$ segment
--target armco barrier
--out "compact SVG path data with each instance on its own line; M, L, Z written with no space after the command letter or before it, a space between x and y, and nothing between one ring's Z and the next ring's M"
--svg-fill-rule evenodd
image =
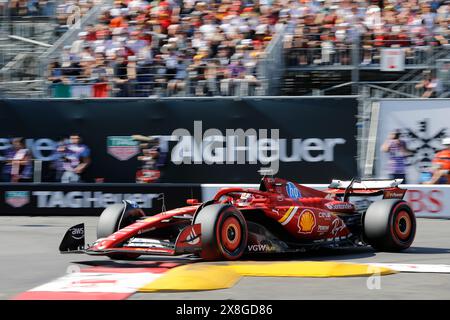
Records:
M38 215L42 216L51 215L99 215L104 207L125 199L135 200L149 214L160 212L164 203L166 208L170 209L186 205L186 199L193 198L203 201L210 200L219 189L229 187L258 188L259 184L150 184L146 185L140 184L51 184L47 183L37 184L5 184L0 184L0 215ZM410 204L416 213L417 217L440 218L450 218L450 186L440 185L427 186L423 185L405 185L401 187L408 189L405 198ZM327 184L305 184L313 188L322 189L326 188Z

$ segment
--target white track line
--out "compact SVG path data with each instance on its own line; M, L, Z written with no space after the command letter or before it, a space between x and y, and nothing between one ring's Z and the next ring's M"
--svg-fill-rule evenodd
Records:
M370 265L375 266L382 267L386 267L399 272L405 272L426 273L450 273L450 265L440 264L410 264L390 263L370 263Z

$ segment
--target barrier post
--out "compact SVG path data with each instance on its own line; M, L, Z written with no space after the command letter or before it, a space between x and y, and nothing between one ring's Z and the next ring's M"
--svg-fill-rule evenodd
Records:
M42 181L42 160L34 160L34 164L33 181L35 183L41 183Z

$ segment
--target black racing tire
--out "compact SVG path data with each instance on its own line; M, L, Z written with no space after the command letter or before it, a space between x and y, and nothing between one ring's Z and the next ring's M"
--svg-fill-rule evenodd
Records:
M398 252L406 249L410 247L414 240L416 231L416 220L415 215L408 203L402 200L394 199L385 199L374 202L370 205L363 218L364 236L365 240L377 251Z
M97 225L97 238L105 238L118 230L119 226L120 220L125 209L125 203L118 203L109 206L105 208L99 218Z
M200 253L200 257L207 261L224 260L236 260L240 258L246 249L248 238L248 231L245 219L239 210L233 206L228 204L212 204L205 207L198 212L192 224L201 224L201 237L202 249Z
M126 207L124 203L118 203L109 206L103 210L98 222L97 227L97 238L105 238L117 231L129 225L135 221L135 214L137 213L132 210L125 211ZM140 256L140 254L128 253L113 253L106 255L110 258L116 260L131 260L135 259Z

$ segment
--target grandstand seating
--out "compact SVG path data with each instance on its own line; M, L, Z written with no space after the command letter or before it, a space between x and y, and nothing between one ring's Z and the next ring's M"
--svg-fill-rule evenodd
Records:
M448 1L428 0L391 1L309 0L241 1L237 0L205 1L174 1L116 0L101 12L96 23L83 25L76 40L68 44L56 60L49 62L46 76L49 86L48 94L55 97L128 97L167 96L256 95L272 93L291 95L311 94L317 91L339 94L351 92L349 86L326 91L334 86L355 81L355 69L360 82L383 82L382 86L397 90L406 90L406 85L414 89L411 95L421 95L425 90L418 84L424 81L424 71L431 70L432 78L429 82L438 81L435 77L437 61L448 56L450 46L449 7ZM405 72L380 72L381 47L405 48ZM81 5L84 13L97 2L77 0L59 4L54 8L59 21L67 20L69 5ZM264 69L273 65L284 66L284 75L269 84L269 76L274 76L273 72ZM283 47L279 55L270 54L276 33L284 38L276 44ZM444 93L447 84L439 84L433 97ZM21 1L17 3L45 3L54 1ZM400 80L395 86L390 82Z

